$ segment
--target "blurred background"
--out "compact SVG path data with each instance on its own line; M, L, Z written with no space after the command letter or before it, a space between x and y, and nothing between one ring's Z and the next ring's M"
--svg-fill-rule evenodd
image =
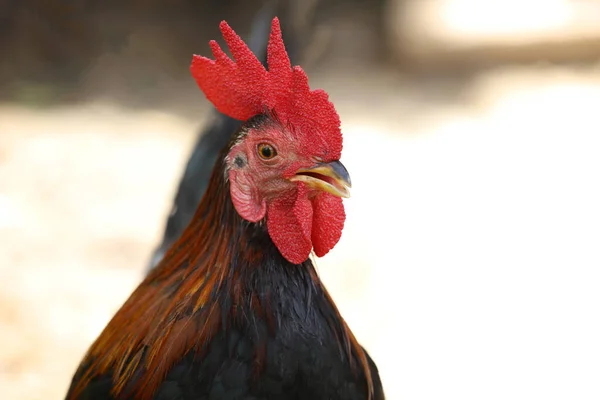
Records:
M300 60L314 86L327 89L341 116L345 140L343 160L353 178L352 198L346 201L348 219L340 245L318 263L320 273L353 330L377 362L389 399L599 399L600 387L600 1L514 0L332 0L290 1L303 44ZM224 18L245 39L263 1L124 0L116 1L2 0L0 12L0 399L62 399L83 353L140 280L162 235L178 184L194 143L211 115L211 108L188 72L192 53L209 55L208 39L220 39L218 24Z

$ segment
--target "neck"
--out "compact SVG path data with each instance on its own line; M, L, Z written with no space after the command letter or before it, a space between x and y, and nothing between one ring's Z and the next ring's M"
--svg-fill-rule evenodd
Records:
M261 272L282 273L286 276L288 271L303 271L319 281L310 258L299 265L292 264L282 256L270 238L264 220L256 223L249 222L240 217L234 207L231 199L229 183L226 176L224 161L227 149L221 155L215 167L205 195L189 225L167 253L159 267L148 276L147 280L156 284L169 281L174 284L184 282L172 276L185 277L185 281L196 282L203 281L203 287L211 288L212 298L218 297L221 301L223 296L217 296L221 290L233 285L246 282L246 278L250 278ZM203 289L194 291L200 294L204 293Z

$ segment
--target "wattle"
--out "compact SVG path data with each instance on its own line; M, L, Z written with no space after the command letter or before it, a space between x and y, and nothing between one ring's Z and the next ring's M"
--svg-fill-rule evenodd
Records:
M310 200L308 196L308 190L303 183L299 183L296 191L285 197L279 198L271 202L267 209L267 227L271 238L283 256L292 263L299 264L307 260L313 247L317 256L321 257L328 253L337 243L340 239L345 220L345 214L342 199L326 193L320 193Z
M321 257L328 253L340 240L346 217L342 199L327 193L320 193L312 200L313 206L312 243L316 256Z

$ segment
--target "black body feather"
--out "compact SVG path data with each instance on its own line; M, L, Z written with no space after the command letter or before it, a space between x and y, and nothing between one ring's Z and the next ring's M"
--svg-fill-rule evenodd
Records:
M285 400L299 399L314 400L367 400L367 387L364 374L353 369L337 338L341 326L335 323L338 317L334 309L327 299L320 284L314 281L309 272L313 267L309 260L301 267L290 265L282 265L283 261L277 250L273 248L258 267L245 273L248 289L260 294L260 301L271 305L272 322L260 317L255 311L249 296L244 304L238 305L236 318L226 316L229 327L221 330L211 341L201 359L193 352L189 353L169 371L166 378L157 389L154 399L159 400ZM112 384L109 376L104 375L93 380L79 399L84 400L97 400L114 399L109 394ZM368 355L375 391L374 400L385 399L376 366ZM265 358L258 361L256 351L265 345ZM230 299L222 298L223 306L228 302L227 310L235 308ZM354 366L360 361L353 359Z

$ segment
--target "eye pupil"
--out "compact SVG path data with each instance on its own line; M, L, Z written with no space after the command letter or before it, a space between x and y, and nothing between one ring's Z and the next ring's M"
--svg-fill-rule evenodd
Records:
M274 157L276 153L274 148L271 146L267 144L260 144L259 147L259 152L260 156L264 159L269 159Z

